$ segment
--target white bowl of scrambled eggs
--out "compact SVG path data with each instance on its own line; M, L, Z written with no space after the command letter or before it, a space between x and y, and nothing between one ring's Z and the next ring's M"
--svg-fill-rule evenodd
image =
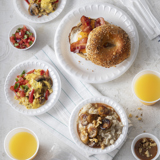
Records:
M14 67L9 73L6 79L4 88L6 97L8 101L9 104L17 111L23 114L31 116L43 114L49 110L54 106L58 99L60 95L61 89L61 83L60 78L56 70L49 64L43 61L37 60L28 60L30 61L26 61L22 62Z
M50 21L56 18L63 10L66 4L67 0L45 0L37 1L37 2L41 3L37 5L41 5L40 6L41 11L42 10L45 10L46 14L47 15L40 16L39 14L35 15L30 14L28 10L31 10L29 9L29 5L30 1L29 0L14 0L13 2L16 12L17 10L18 15L19 15L26 20L33 23L45 23ZM58 4L57 3L57 7L54 11L54 9L51 9L51 4L57 2ZM37 4L38 3L36 3L35 8ZM31 1L32 2L33 0Z

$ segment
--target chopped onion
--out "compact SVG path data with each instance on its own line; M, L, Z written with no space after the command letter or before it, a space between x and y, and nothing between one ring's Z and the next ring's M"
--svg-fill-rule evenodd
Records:
M21 35L21 32L19 32L19 35Z
M16 38L16 41L19 42L20 42L21 39Z

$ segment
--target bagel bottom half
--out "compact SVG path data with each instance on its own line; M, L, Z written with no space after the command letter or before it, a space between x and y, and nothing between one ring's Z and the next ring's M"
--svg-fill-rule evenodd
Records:
M107 68L112 67L120 63L126 59L130 56L131 45L130 40L128 35L124 30L117 26L110 24L106 24L108 25L102 25L98 27L97 27L91 31L88 37L87 46L86 44L87 59L93 62L94 64L105 67Z

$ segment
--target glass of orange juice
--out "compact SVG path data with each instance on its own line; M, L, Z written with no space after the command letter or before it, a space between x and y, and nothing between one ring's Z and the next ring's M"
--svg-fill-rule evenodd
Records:
M155 71L149 70L144 70L136 74L136 75L133 80L132 85L132 90L134 94L143 104L148 105L152 105L156 103L156 102L160 100L160 73Z
M16 128L10 131L5 138L4 143L4 147L5 151L10 158L14 160L32 160L37 154L39 147L39 142L38 138L34 132L27 128L23 128L19 127L21 128Z

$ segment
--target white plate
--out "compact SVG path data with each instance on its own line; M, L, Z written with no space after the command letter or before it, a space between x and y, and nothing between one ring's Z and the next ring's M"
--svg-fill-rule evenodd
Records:
M55 35L54 45L56 53L56 55L60 63L65 70L70 74L80 79L89 83L102 83L110 81L117 78L126 72L130 67L136 58L139 46L139 38L137 30L132 20L131 19L125 12L118 8L110 4L106 3L102 4L93 4L82 7L79 8L68 13L63 19L58 27L58 28ZM127 32L131 40L131 56L120 64L115 67L107 68L106 68L96 65L89 61L87 61L76 54L70 52L70 47L68 37L72 27L77 25L80 21L80 19L82 15L84 15L93 18L103 17L105 20L118 26L119 26Z
M34 115L39 115L44 113L51 109L54 106L58 99L60 95L61 89L61 83L60 78L56 70L49 64L43 61L37 60L29 60L20 63L13 68L9 73L6 79L4 88L5 94L9 104L10 104L12 108L13 108L17 111L25 115L33 116ZM10 90L10 86L11 86L14 84L16 76L22 73L23 70L28 71L32 70L34 69L38 69L49 70L49 74L53 81L53 87L52 85L53 92L54 93L50 94L48 99L45 104L40 107L36 109L26 109L26 107L22 105L19 104L19 101L14 99L15 94L14 93L14 92Z
M128 131L128 119L126 114L123 108L118 103L111 99L110 98L101 96L102 97L94 97L84 100L78 104L72 113L70 119L69 127L70 133L74 141L77 145L78 146L87 152L94 154L99 154L108 153L113 151L121 145L124 141L127 135ZM115 109L115 110L120 117L121 121L122 122L124 126L122 132L122 133L120 136L113 145L109 146L102 150L101 148L91 148L83 143L82 142L79 137L78 133L77 132L77 122L78 114L80 110L84 105L88 104L89 103L103 103L108 105Z
M28 12L28 5L26 1L24 0L15 0L13 1L15 9L19 15L23 17L25 19L31 22L36 23L43 23L48 22L54 19L55 18L61 13L65 6L67 0L59 0L58 6L56 10L54 11L56 12L51 13L47 16L45 15L39 18L37 17L39 16L31 16Z

